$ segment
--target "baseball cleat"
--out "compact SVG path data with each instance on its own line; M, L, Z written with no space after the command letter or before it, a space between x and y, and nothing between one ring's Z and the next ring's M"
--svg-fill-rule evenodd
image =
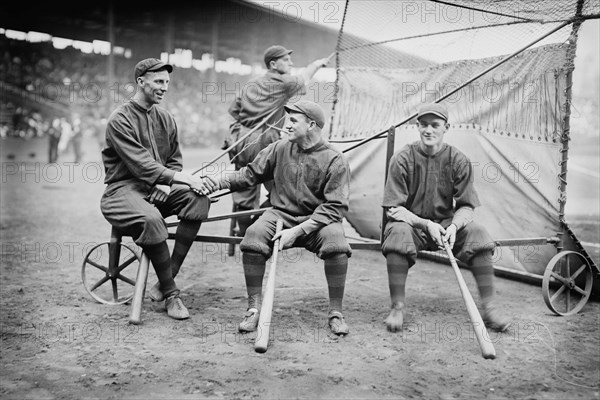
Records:
M503 332L507 330L511 324L510 319L504 315L494 306L488 306L484 308L484 312L482 316L485 325L489 328L498 332Z
M239 332L251 332L256 331L259 320L259 311L255 308L248 309L238 327Z
M189 313L187 309L178 295L174 295L168 297L165 302L165 307L167 311L168 316L172 318L180 320L189 318Z
M349 328L345 321L343 316L341 312L335 311L330 311L328 318L329 327L332 333L339 336L342 335L347 335L349 332Z

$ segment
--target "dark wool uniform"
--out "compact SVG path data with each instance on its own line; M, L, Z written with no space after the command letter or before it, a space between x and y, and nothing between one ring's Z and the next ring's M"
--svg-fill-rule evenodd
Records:
M210 205L209 197L196 195L185 185L174 184L166 202L156 207L148 201L152 188L158 184L171 185L175 172L182 170L182 157L179 147L177 128L174 118L169 112L155 105L147 110L132 100L118 107L109 118L106 130L106 145L102 152L106 176L104 181L107 185L101 200L101 210L108 222L124 234L131 236L138 245L151 245L160 243L169 237L164 217L176 215L182 220L202 221L207 217Z
M272 238L275 232L277 218L284 219L284 230L296 226L310 219L318 223L320 228L297 240L294 246L302 246L322 258L341 253L351 256L351 251L341 223L347 212L349 201L349 166L343 154L333 148L325 141L321 140L310 149L303 150L298 145L287 140L281 140L270 145L259 153L253 161L234 174L228 176L232 191L261 183L268 180L274 180L270 198L273 209L267 211L253 224L249 227L240 246L240 250L259 253L269 258L272 251Z
M268 71L265 75L252 79L245 84L240 95L229 107L229 113L235 120L230 129L232 143L262 121L262 119L274 110L278 110L266 122L279 128L283 127L285 114L284 105L296 95L300 96L306 92L304 77L278 73L273 71ZM236 157L233 161L237 170L244 167L255 158L258 153L270 144L278 140L280 136L279 132L264 125L255 132L230 152L230 157ZM232 195L234 202L244 209L257 209L260 196L260 184L237 192ZM250 143L254 143L248 148L238 155L241 150Z
M434 221L445 228L454 222L458 228L454 247L456 258L467 263L479 252L494 249L495 244L484 227L474 222L460 220L462 216L458 210L464 207L473 209L480 205L479 200L474 188L472 166L469 159L455 147L444 143L441 150L433 156L429 156L420 149L419 140L404 147L391 158L382 207L403 207L422 218ZM411 266L415 263L418 250L437 250L437 246L426 232L407 223L389 220L385 228L382 249L384 255L394 252L406 256Z

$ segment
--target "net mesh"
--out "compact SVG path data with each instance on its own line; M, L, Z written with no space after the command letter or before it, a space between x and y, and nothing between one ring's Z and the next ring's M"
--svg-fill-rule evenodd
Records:
M348 0L337 50L337 62L338 74L329 135L334 139L363 137L385 129L410 115L419 102L432 101L457 88L475 75L546 34L577 15L578 1L455 1L451 2L431 1L361 1ZM523 103L535 97L539 101L537 113L526 115L525 125L538 121L550 120L549 112L557 119L562 116L558 110L544 111L549 103L556 102L551 91L568 70L572 69L572 58L567 53L572 28L570 24L537 42L531 49L542 49L531 65L519 65L519 58L486 74L448 100L460 110L468 102L475 103L477 98L490 102L511 97L512 103ZM600 5L595 1L581 2L580 16L598 15ZM518 118L507 126L501 126L501 115L495 115L494 120L487 128L514 131L515 125L522 126ZM552 134L555 126L545 124L541 132ZM460 117L467 118L473 116L465 110ZM512 107L506 107L505 113L512 113ZM477 122L470 118L459 122Z

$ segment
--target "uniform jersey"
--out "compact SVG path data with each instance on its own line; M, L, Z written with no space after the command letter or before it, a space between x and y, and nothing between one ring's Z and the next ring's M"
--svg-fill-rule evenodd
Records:
M481 204L479 200L473 185L473 175L472 166L469 160L464 154L454 147L444 143L441 150L433 156L428 155L420 149L420 140L404 147L391 158L388 176L384 191L383 207L395 207L402 206L422 218L432 220L437 222L452 218L456 210L462 207L469 207L473 209Z
M106 130L106 145L102 152L102 156L106 174L105 183L109 184L120 181L135 178L151 186L158 184L171 184L175 171L182 171L182 156L179 146L176 122L169 112L155 105L147 110L132 100L118 107L109 118Z
M313 220L324 225L342 221L347 212L349 203L349 166L342 153L332 148L326 141L322 140L309 149L303 150L298 145L287 140L281 140L270 145L259 153L254 160L245 167L228 176L232 191L261 183L273 179L273 186L270 196L271 206L294 216L308 216Z

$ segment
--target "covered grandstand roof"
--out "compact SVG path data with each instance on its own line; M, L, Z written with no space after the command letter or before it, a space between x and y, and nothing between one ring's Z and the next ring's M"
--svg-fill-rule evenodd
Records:
M113 45L134 49L135 57L156 56L157 47L164 51L171 51L176 48L190 49L195 54L218 53L218 59L237 58L248 64L262 62L262 51L271 44L282 43L296 51L294 59L300 66L334 51L338 34L337 29L302 19L297 19L247 1L239 0L226 0L217 2L181 0L171 0L167 6L150 2L127 1L74 2L59 0L37 4L25 10L21 2L5 2L0 8L0 28L28 32L32 31L46 33L53 36L84 41L103 40L108 41L110 15L112 15L114 40ZM397 59L400 64L403 59L415 57L387 48L398 55Z

